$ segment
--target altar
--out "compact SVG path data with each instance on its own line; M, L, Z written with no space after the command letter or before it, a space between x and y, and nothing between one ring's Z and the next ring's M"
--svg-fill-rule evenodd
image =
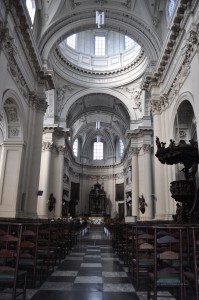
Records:
M88 219L89 223L93 225L99 225L104 224L104 217L101 217L97 216L99 217L94 216L90 216Z
M105 214L105 208L106 194L103 187L97 182L94 186L95 187L91 187L91 190L89 194L89 216L97 217L98 216L104 216Z

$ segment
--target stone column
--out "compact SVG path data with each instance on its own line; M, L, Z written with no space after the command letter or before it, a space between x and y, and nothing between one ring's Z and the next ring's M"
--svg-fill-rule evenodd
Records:
M166 204L165 204L167 199L165 197L165 174L164 170L165 166L161 164L157 157L155 155L154 160L154 173L155 199L156 203L155 210L155 219L160 220L158 219L163 220L165 219L167 214L166 211ZM153 114L154 132L154 154L155 154L157 150L156 142L156 135L162 142L162 136L161 115L161 105L160 100L156 100L153 104L152 109Z
M143 145L144 159L144 196L146 204L145 210L145 214L143 215L145 220L151 220L153 217L153 211L152 192L152 175L151 156L151 146L149 145Z
M32 137L29 140L29 144L27 150L30 150L30 152L26 154L26 166L27 170L26 174L27 178L24 179L24 183L26 186L26 193L24 209L24 215L27 217L35 217L37 212L37 194L38 190L40 169L41 157L42 138L43 120L44 112L46 111L47 105L45 98L45 93L40 93L36 94L32 92L29 96L29 101L31 121L32 128L28 127L28 133Z
M57 151L57 154L55 158L54 159L54 164L53 181L52 185L54 196L55 194L56 200L55 208L55 212L54 214L55 218L60 218L62 215L62 208L63 190L63 177L64 163L64 159L65 147L60 145L56 147Z
M139 178L138 161L138 157L139 149L137 148L132 148L132 216L138 216L139 214L138 197L139 199Z
M64 164L65 142L66 130L60 127L54 127L50 126L44 128L43 139L43 147L41 163L40 182L39 186L39 190L43 191L43 195L38 197L38 202L37 211L39 216L45 218L57 218L62 216L62 209L63 187L63 176ZM56 198L55 209L51 212L48 211L48 203L49 197L52 192L55 198Z
M47 218L48 216L48 200L51 192L52 192L50 188L52 183L50 179L52 158L52 153L54 146L53 142L43 142L42 147L42 155L41 164L40 177L39 190L43 192L42 196L38 196L37 209L37 213L39 217L43 218Z

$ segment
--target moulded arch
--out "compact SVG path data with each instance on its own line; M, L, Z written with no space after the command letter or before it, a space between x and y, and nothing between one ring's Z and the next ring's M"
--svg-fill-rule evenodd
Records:
M82 91L80 91L70 97L65 105L60 117L61 120L66 120L67 118L68 112L70 107L80 98L87 95L95 93L101 93L102 91L99 87L98 89L86 89ZM132 120L136 120L136 115L134 110L130 108L134 107L133 106L130 99L128 98L120 92L110 89L103 89L103 93L103 94L107 94L113 96L121 101L124 105L129 115L131 121Z
M17 115L19 120L18 125L20 129L20 136L17 138L24 142L26 139L27 133L25 130L26 126L25 126L27 122L26 121L25 112L23 107L22 102L19 95L13 90L5 90L3 94L2 105L1 109L4 111L5 125L5 136L7 140L8 136L8 122L7 117L5 112L5 108L6 102L7 101L10 99L14 102L13 104L13 108L14 106L16 107Z
M125 17L122 11L112 10L111 12L107 8L106 17L106 29L108 29L120 32L134 38L134 40L140 44L146 52L148 57L153 61L158 60L158 53L161 49L161 43L160 39L155 31L147 24L136 16L132 16L131 18L125 18ZM53 23L44 34L40 41L39 47L43 60L47 62L49 54L53 47L57 45L57 43L62 41L66 37L76 32L92 29L96 28L94 17L94 13L93 9L85 11L79 11L75 16L71 16L65 17L58 21Z
M178 98L175 103L175 105L172 111L170 122L169 124L171 124L170 129L170 135L172 138L174 134L173 130L174 130L175 119L177 114L178 109L183 101L189 101L190 105L191 104L193 111L193 112L195 116L194 105L194 101L193 94L187 91L187 92L182 93Z
M114 144L110 137L110 136L107 132L103 131L99 131L93 130L93 131L89 133L85 141L82 149L82 153L84 154L87 150L89 148L88 144L89 145L91 144L93 139L98 135L99 135L103 138L105 143L110 146L114 154Z

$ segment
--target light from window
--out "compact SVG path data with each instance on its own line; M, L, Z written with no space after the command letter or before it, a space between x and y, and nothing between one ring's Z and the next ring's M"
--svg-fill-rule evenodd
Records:
M34 19L36 10L35 0L26 0L26 6L29 13L32 24L34 23Z
M119 141L119 153L120 157L122 157L124 150L124 145L121 139Z
M129 37L127 36L125 36L125 50L127 50L131 48L135 45L135 41Z
M176 0L171 0L169 1L168 12L168 16L171 17L172 13L173 13L176 2Z
M73 144L73 150L74 156L76 156L77 158L78 154L78 139L75 139L75 140Z
M75 49L76 49L76 34L74 34L70 36L67 38L67 45L72 48Z
M98 56L105 56L105 36L95 36L95 55Z
M100 129L100 121L96 121L96 129Z
M103 142L100 142L100 137L97 137L97 142L94 142L93 155L93 159L96 160L102 160L103 158Z

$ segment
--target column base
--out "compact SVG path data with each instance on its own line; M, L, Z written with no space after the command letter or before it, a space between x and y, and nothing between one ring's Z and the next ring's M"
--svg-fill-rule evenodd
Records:
M133 223L137 222L137 216L125 216L125 223Z
M163 221L168 220L173 220L172 214L156 214L155 218L153 219L156 221L161 220L165 220Z

